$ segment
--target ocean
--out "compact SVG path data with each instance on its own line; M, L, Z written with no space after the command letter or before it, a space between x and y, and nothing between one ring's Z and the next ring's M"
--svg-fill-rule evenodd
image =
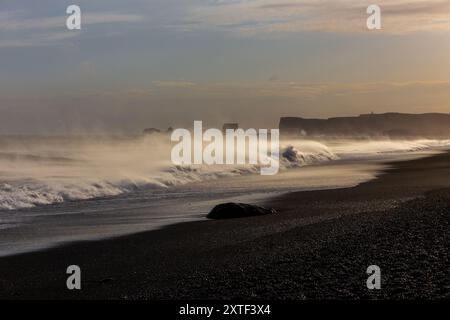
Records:
M100 239L155 229L176 223L206 219L206 214L217 204L230 201L258 203L278 194L295 191L350 187L374 178L386 167L385 162L426 156L447 148L450 144L449 140L373 140L367 139L287 140L281 141L280 158L280 174L273 176L261 176L256 165L228 166L175 166L170 161L171 144L167 135L149 135L145 136L0 136L0 256L9 255L41 249L75 241Z

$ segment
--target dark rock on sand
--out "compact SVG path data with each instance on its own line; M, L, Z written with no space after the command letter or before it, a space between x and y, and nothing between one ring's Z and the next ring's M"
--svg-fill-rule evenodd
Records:
M349 188L298 192L281 195L266 202L266 206L277 208L278 214L256 218L180 223L158 230L106 240L79 242L50 249L0 258L0 299L52 299L209 300L279 301L308 300L313 308L316 300L374 300L383 299L416 301L435 299L444 302L450 299L449 249L450 231L450 152L432 157L394 163L377 179ZM76 263L82 270L82 290L66 290L67 266ZM381 290L369 290L366 285L368 266L376 264L381 268ZM9 230L2 230L3 237Z
M253 216L257 216L278 213L273 209L268 209L263 207L241 203L224 203L226 204L221 204L214 207L207 217L210 219L226 219L246 217Z

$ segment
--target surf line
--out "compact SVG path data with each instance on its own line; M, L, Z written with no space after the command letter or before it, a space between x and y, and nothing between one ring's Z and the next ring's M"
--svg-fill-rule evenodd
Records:
M171 155L172 162L176 165L245 165L247 164L259 166L261 175L274 175L278 173L279 169L279 129L261 129L257 130L252 128L245 130L240 128L236 129L226 129L224 134L220 129L210 128L203 132L203 125L202 121L194 121L193 135L189 130L181 128L173 131L171 137L171 142L179 142L172 148Z

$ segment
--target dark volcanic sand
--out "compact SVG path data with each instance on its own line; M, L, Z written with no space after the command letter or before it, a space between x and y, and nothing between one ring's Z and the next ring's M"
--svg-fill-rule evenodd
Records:
M109 240L77 243L40 252L19 255L0 259L0 298L18 299L27 298L115 298L138 299L222 299L239 298L262 299L367 299L388 298L401 299L450 297L449 230L450 196L450 152L429 158L397 163L378 179L348 189L292 193L273 200L268 204L281 213L276 215L220 221L208 221L179 224L160 230ZM73 263L82 268L82 291L68 291L65 286L66 278L65 269ZM366 288L366 268L373 264L380 266L382 274L382 290L370 291Z

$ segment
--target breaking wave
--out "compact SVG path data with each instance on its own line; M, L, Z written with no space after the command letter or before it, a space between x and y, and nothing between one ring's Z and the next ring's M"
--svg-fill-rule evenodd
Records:
M99 139L85 138L0 138L0 210L10 210L73 201L115 196L133 191L139 188L166 188L177 185L251 174L259 174L261 168L257 165L233 166L216 165L212 166L174 166L167 160L170 154L171 144L161 136L127 138L103 138ZM324 163L341 159L356 159L376 157L386 157L392 154L421 151L450 145L450 141L434 140L399 141L365 141L337 140L327 141L294 140L281 142L280 159L280 171L315 164Z

